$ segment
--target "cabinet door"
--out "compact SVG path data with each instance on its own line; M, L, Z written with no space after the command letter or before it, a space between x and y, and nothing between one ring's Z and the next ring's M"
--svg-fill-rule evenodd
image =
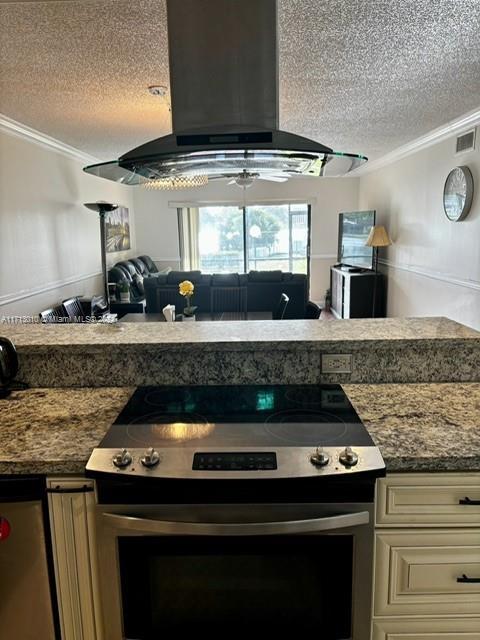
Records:
M81 478L48 478L47 483L49 494L49 509L60 621L62 640L101 640L100 611L96 569L94 522L94 506L93 481Z
M374 616L418 615L440 615L455 616L463 614L473 616L480 614L480 582L469 582L463 577L480 579L480 530L436 530L420 530L389 531L385 530L376 534L375 589Z
M376 526L381 527L387 526L406 527L432 526L455 527L480 527L480 504L474 504L480 500L480 474L476 473L461 474L457 473L444 474L394 474L377 481Z
M480 640L480 618L468 619L456 618L458 619L412 619L408 620L388 619L374 619L373 624L372 640Z

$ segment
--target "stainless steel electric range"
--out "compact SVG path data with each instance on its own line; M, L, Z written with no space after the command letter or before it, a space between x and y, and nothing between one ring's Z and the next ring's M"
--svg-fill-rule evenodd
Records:
M295 478L375 472L384 469L382 457L341 387L332 386L245 386L141 387L136 390L88 462L87 468L89 472L148 478L238 478Z
M382 457L340 385L261 385L257 386L138 387L88 462L86 474L96 479L98 553L106 638L150 639L168 631L210 629L210 635L231 628L237 633L322 632L322 638L366 640L370 635L373 540L373 503L376 478L386 472Z

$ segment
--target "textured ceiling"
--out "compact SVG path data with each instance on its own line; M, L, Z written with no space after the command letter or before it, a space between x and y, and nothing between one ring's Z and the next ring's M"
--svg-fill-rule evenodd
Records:
M280 128L313 138L340 150L364 153L373 159L480 105L480 0L279 0ZM169 84L165 0L53 0L41 2L0 2L0 112L99 158L110 159L143 142L169 132L170 120L167 104L146 92L149 84Z

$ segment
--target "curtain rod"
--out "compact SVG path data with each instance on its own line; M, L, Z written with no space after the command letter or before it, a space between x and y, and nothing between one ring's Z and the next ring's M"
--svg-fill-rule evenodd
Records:
M204 201L168 201L168 208L195 208L207 206L234 206L243 207L245 204L242 200L209 200ZM312 198L301 198L257 199L247 201L245 206L268 205L274 205L283 204L287 205L292 204L304 204L311 205L316 204L318 198Z

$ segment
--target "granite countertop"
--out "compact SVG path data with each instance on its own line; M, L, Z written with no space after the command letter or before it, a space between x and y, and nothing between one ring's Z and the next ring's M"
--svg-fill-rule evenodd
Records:
M480 383L417 383L409 384L342 385L348 396L383 455L388 471L480 471Z
M383 454L388 471L480 471L480 383L432 383L428 384L375 384L343 385L354 406ZM67 388L31 389L12 393L8 399L0 400L0 474L34 473L57 474L82 474L91 451L99 442L133 391L132 387L100 388Z
M320 322L316 320L253 321L176 323L135 323L49 324L0 321L0 334L12 340L20 353L34 353L50 351L56 347L84 353L105 350L109 345L115 347L121 344L123 349L141 346L163 348L192 348L240 350L246 347L259 349L304 347L311 348L333 347L339 343L353 346L357 343L373 342L377 346L425 341L480 340L480 333L459 323L445 318L387 318L344 320L332 322Z
M42 473L49 474L83 474L85 465L93 448L98 444L132 393L134 388L118 388L99 387L97 388L68 388L28 389L24 391L15 391L6 399L0 399L0 474Z

